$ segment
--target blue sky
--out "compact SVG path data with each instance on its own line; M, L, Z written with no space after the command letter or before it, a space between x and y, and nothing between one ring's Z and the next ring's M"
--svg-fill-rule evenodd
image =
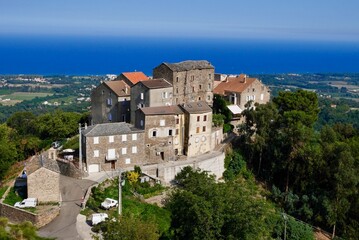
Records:
M350 41L359 42L359 0L249 0L245 1L239 0L177 0L133 0L129 1L113 0L0 0L0 35L6 36L33 35L98 36L105 37L120 36L189 38L193 37L243 39L280 39L303 40Z

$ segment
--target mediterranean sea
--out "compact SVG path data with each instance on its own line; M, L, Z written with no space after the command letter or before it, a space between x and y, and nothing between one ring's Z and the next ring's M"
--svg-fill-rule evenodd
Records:
M117 74L128 71L142 71L148 75L152 75L152 69L163 62L177 62L185 60L208 60L214 65L216 73L245 73L249 74L260 73L336 73L359 72L359 43L349 42L327 42L256 40L193 39L163 38L156 38L106 37L50 37L46 36L30 37L24 37L16 36L12 37L0 36L0 74L41 74L45 75L60 74L78 75Z

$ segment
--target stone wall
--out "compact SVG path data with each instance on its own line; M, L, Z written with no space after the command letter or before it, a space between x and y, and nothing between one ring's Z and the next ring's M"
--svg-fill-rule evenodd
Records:
M162 164L156 164L145 166L141 166L142 172L154 177L157 177L162 180L164 184L169 184L173 181L175 177L184 167L189 166L195 169L201 169L207 171L211 174L214 174L216 177L216 179L220 179L223 175L224 170L224 164L225 152L211 152L211 153L203 155L197 158L193 158L189 160L182 161L178 161L170 162Z
M20 223L25 221L29 221L33 223L38 228L43 226L49 223L59 214L60 210L59 206L55 206L49 210L44 212L40 214L36 214L17 208L14 207L3 203L0 203L0 215L9 219L9 221L13 222L14 223Z
M33 198L37 198L39 202L60 202L60 174L47 169L42 167L29 175L27 179L27 187L28 197Z

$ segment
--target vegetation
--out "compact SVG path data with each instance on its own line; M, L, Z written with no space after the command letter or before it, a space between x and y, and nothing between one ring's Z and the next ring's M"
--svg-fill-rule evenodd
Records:
M36 227L34 227L31 223L26 221L20 224L11 224L9 223L7 218L0 217L0 239L7 240L15 240L19 239L28 240L46 240L50 238L47 238L39 237L36 232Z
M130 174L124 174L125 184L122 188L123 215L119 218L116 208L107 212L110 216L118 219L117 222L108 221L95 227L94 230L97 231L101 230L103 232L110 229L125 228L123 229L114 230L113 235L104 235L105 239L112 239L117 235L127 234L135 239L158 239L158 235L164 238L170 235L169 229L170 225L170 212L167 210L154 205L145 203L142 199L138 197L138 194L148 194L157 193L165 188L158 184L152 186L148 183L132 182L128 181L128 176L133 176L135 172L130 172ZM86 214L90 215L93 212L100 212L105 210L100 209L101 202L106 198L118 199L118 179L113 180L109 180L92 189L92 193L90 198L87 203L87 209ZM143 238L143 234L147 234L149 238ZM138 226L142 226L144 229L138 229Z
M15 203L17 202L21 202L23 200L23 196L22 198L15 189L16 188L12 187L11 188L9 192L3 202L9 205L14 206Z
M0 199L1 199L8 188L8 186L3 186L5 187L1 187L0 190Z
M358 188L359 178L357 174L359 167L359 137L358 130L351 125L338 123L331 126L322 126L319 132L315 130L314 125L318 117L319 110L317 97L315 93L299 90L295 92L282 92L269 103L245 110L243 114L246 118L246 123L242 126L243 136L238 146L246 159L250 169L254 170L258 178L266 182L273 190L272 199L289 214L315 225L332 232L333 236L338 235L350 239L359 239L358 204Z

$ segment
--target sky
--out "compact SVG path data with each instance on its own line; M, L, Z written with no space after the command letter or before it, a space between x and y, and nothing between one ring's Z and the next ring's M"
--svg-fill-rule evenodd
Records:
M120 37L151 37L196 38L256 39L314 40L359 42L359 0L353 0L236 0L134 0L128 1L116 0L0 0L0 36L75 36Z

